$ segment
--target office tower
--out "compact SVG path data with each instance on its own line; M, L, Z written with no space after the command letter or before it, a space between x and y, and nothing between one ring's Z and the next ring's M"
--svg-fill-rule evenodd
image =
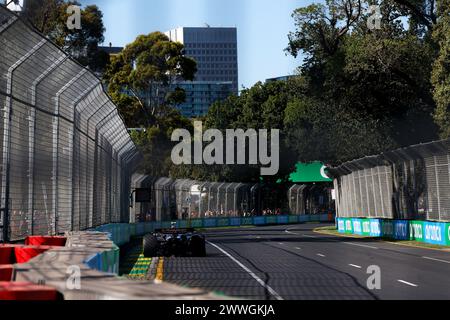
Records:
M164 33L172 40L184 44L186 55L196 60L198 71L194 81L180 81L175 85L182 88L186 91L186 102L178 107L184 116L195 117L205 115L212 103L218 100L222 100L232 94L238 94L238 70L237 47L237 28L215 28L207 26L208 27L181 27Z

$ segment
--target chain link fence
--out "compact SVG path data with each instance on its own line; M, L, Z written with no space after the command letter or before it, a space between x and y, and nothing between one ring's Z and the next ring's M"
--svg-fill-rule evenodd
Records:
M203 182L185 179L155 178L140 174L134 174L132 178L132 187L135 189L147 189L150 194L151 201L141 203L137 202L133 203L133 207L131 217L138 217L136 222L151 221L167 221L179 219L188 219L222 217L243 217L259 214L258 193L259 184L231 183L209 182Z
M113 222L128 221L128 211L130 178L135 164L140 157L115 106L103 89L102 84L96 76L76 62L19 17L0 5L0 151L0 190L1 194L0 241L13 241L20 240L31 234L58 234L72 230L82 230Z
M427 220L443 222L450 221L450 140L417 145L349 162L338 167L329 169L330 173L333 174L336 193L336 204L338 217L348 217Z

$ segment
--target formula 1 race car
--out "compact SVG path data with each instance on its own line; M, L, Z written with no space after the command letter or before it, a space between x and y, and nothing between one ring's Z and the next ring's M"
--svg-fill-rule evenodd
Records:
M191 228L183 229L174 229L163 229L157 230L153 233L144 236L143 243L143 253L146 258L153 257L169 257L173 256L178 257L206 257L206 241L204 236Z

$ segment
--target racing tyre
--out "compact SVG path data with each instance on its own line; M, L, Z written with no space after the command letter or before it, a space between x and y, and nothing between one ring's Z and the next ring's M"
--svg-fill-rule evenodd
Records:
M153 235L152 234L148 234L144 236L143 243L143 253L145 258L157 257L158 253L158 242L157 238Z
M190 247L191 255L194 257L205 257L206 255L206 250L205 239L199 235L195 235L191 237L190 242Z

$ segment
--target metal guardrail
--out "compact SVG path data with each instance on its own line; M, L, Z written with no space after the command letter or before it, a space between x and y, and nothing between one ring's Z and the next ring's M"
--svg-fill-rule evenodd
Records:
M128 221L128 200L130 176L139 155L115 106L103 89L102 84L93 73L80 65L15 14L0 6L0 182L1 209L0 228L0 241L24 239L29 234L58 234L73 230L82 230L113 222Z
M328 169L333 176L336 193L336 204L338 217L357 217L418 220L427 220L443 222L450 221L450 140L445 140L412 146L349 162L338 167Z

